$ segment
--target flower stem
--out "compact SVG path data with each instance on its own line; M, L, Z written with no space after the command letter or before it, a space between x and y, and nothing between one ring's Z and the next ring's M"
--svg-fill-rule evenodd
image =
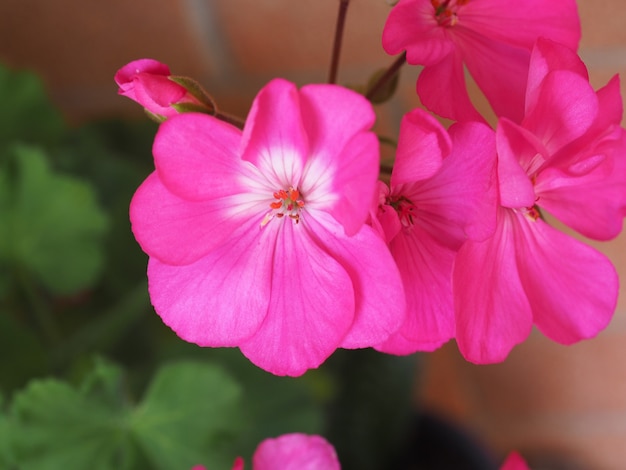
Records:
M241 118L224 113L216 110L214 117L215 117L223 121L233 125L239 128L239 129L243 129L245 122Z
M342 43L343 33L349 0L340 0L333 47L331 63L328 80L328 83L333 84L336 82L339 61Z
M377 94L379 90L383 88L387 82L391 80L398 72L401 67L406 63L406 51L394 61L384 74L380 77L378 81L367 90L366 97L369 101Z

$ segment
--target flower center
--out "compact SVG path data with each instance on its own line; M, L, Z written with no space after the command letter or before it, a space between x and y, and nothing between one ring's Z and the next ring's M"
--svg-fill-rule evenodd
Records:
M287 190L281 189L273 193L274 201L269 204L271 209L264 217L261 223L262 227L275 217L280 218L287 216L296 222L296 224L299 223L300 217L300 210L304 207L305 203L299 192L296 188L291 187Z
M451 27L458 23L458 11L460 7L467 4L471 0L431 0L431 4L435 10L435 18L440 26Z
M389 196L385 202L394 209L397 213L402 226L406 228L414 225L414 219L417 215L416 213L417 209L413 202L404 196Z

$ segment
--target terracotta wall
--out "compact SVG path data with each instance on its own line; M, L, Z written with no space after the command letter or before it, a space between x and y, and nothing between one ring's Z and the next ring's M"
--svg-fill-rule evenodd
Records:
M338 0L119 0L3 0L0 4L0 59L14 66L33 69L41 74L52 96L72 122L119 114L142 116L136 104L117 96L113 76L118 67L137 57L153 57L169 64L175 73L194 76L207 87L224 110L244 116L255 93L270 77L281 76L301 84L326 79ZM608 329L593 340L567 348L548 343L538 333L516 350L504 364L484 367L471 366L459 358L453 343L428 358L426 387L421 399L478 432L487 443L502 453L515 446L526 452L567 456L585 469L626 469L626 298L622 296L616 317ZM581 55L590 68L593 85L601 86L616 72L626 73L626 3L622 0L578 0L583 30ZM350 6L339 80L344 83L363 83L372 71L393 61L381 49L379 39L389 6L385 0L354 0ZM389 105L379 109L379 129L384 132L396 130L401 114L418 104L413 92L416 70L404 70L399 96ZM626 236L599 247L614 259L622 277L626 279Z

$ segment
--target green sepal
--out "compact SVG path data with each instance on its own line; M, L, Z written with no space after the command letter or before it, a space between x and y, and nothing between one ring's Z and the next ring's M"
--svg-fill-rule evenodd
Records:
M394 94L397 88L399 81L399 73L397 73L392 77L370 98L371 103L376 104L381 104L389 100ZM367 91L366 96L382 76L387 72L388 68L382 68L373 73L368 82L366 88Z
M170 76L169 79L183 87L194 97L208 109L208 113L213 115L217 113L217 107L215 101L205 89L195 80L189 77L181 76Z

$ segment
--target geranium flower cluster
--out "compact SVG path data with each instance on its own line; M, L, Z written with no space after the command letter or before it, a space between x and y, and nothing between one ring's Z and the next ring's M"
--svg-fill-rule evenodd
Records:
M149 295L157 313L184 340L211 347L237 347L256 365L274 374L296 376L320 365L338 348L373 348L392 355L432 350L454 338L466 359L480 364L500 361L537 326L549 338L566 345L594 336L609 323L616 305L619 279L609 258L554 226L552 219L587 238L605 241L619 235L626 210L626 142L618 77L596 92L576 51L581 34L575 0L401 0L390 11L381 42L386 51L423 67L416 90L428 112L418 108L404 115L399 132L395 161L388 184L379 181L379 141L371 129L376 115L367 98L335 84L313 84L299 88L284 79L271 80L258 94L241 129L221 117L192 82L173 78L165 65L146 59L130 63L115 75L122 94L138 102L161 121L153 146L155 169L136 192L130 207L133 234L148 256ZM497 116L492 127L473 105L465 86L464 65L480 88ZM435 115L456 121L446 129Z

